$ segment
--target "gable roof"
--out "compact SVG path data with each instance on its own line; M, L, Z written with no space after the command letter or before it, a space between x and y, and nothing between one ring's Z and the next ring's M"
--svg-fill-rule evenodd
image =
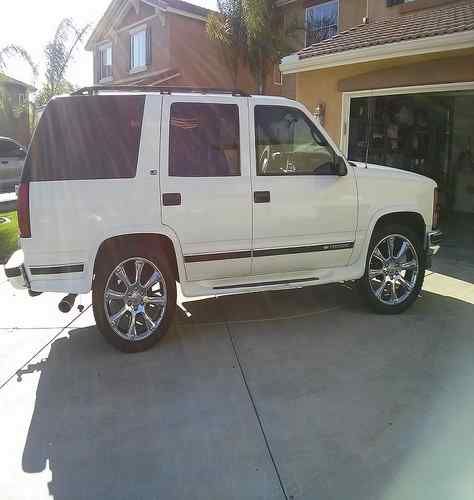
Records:
M178 15L189 15L189 17L195 16L203 20L207 19L208 14L213 11L197 5L181 0L112 0L107 9L93 30L85 46L86 50L93 50L96 42L102 36L107 33L113 25L114 21L123 11L127 4L131 6L137 2L142 2L155 8L155 12L171 12Z
M162 6L167 7L192 14L204 17L208 17L206 16L213 11L209 9L181 0L147 0L148 3L156 5L158 7Z
M27 90L30 92L35 92L37 89L33 86L29 84L13 78L5 74L0 72L0 85L11 85L25 88Z
M297 52L299 59L303 59L368 47L455 33L474 30L474 3L470 2L446 5L432 10L425 10L402 15L398 17L382 19L356 26L346 31L341 32L332 37L307 47Z

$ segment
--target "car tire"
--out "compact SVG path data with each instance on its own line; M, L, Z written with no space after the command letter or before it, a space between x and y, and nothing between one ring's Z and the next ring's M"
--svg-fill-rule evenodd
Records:
M122 352L131 353L144 351L153 347L167 331L173 319L176 308L176 281L166 253L160 250L154 251L135 244L125 248L120 248L99 259L95 271L92 298L94 315L98 329L108 342Z
M425 260L423 240L410 228L402 225L392 224L376 229L372 236L367 253L365 271L363 276L359 282L359 287L372 309L381 314L398 314L404 311L414 303L420 292L423 284L425 272Z

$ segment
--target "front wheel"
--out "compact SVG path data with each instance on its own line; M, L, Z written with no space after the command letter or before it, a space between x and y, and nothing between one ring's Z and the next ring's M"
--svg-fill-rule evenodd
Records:
M155 255L142 249L129 249L103 260L96 272L93 289L93 308L97 326L107 341L120 350L126 352L137 352L151 348L167 330L172 319L176 306L176 283L165 255Z
M377 230L372 237L367 256L365 273L360 282L360 286L370 305L377 312L387 314L397 314L408 308L418 297L424 281L424 265L423 244L412 230L403 226L393 225Z

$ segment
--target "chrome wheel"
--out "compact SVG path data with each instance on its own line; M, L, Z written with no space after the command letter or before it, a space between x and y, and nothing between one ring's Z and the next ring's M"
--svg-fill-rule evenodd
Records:
M371 290L375 297L381 302L388 305L394 305L403 303L410 295L415 288L419 272L419 261L417 253L413 245L408 238L400 234L393 234L383 238L374 248L370 257L368 269L368 278Z
M139 257L134 257L123 261L114 269L108 278L104 291L104 308L109 325L117 335L129 341L138 341L147 338L157 329L160 324L165 312L167 300L166 284L162 274L154 263L147 259Z

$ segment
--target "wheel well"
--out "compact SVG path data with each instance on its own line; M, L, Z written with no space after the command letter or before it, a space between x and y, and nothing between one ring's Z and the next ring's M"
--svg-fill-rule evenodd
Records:
M378 219L376 224L374 228L374 232L382 226L386 226L392 224L397 224L406 226L412 229L415 233L420 238L420 242L424 241L426 230L426 226L423 218L420 213L412 212L397 212L384 215Z
M149 249L150 248L161 248L169 257L171 267L175 274L175 278L179 283L179 276L176 256L173 244L170 238L166 236L158 234L129 234L127 235L122 235L110 238L101 243L95 258L94 267L94 274L95 276L96 267L100 264L101 260L112 254L123 251L126 247L132 244L139 246L142 245Z

